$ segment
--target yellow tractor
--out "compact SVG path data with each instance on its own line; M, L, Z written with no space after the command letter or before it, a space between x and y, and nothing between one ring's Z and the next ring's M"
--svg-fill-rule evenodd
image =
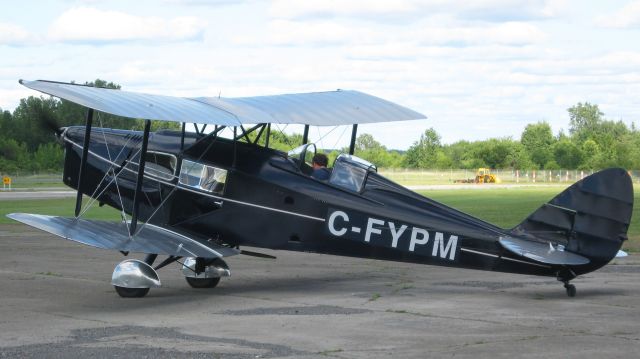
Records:
M490 169L488 168L479 168L477 172L476 173L475 179L475 183L499 183L502 181L495 175L490 173Z

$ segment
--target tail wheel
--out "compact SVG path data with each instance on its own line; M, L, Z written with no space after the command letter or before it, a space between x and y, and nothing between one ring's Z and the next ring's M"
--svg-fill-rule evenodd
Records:
M189 285L193 288L213 288L217 286L220 281L221 277L213 278L201 278L185 277L186 280Z
M575 285L567 283L564 286L566 290L567 295L570 297L575 297L577 293L577 291Z
M126 298L138 298L146 296L150 290L150 288L129 288L118 286L114 286L114 287L116 291L121 297Z

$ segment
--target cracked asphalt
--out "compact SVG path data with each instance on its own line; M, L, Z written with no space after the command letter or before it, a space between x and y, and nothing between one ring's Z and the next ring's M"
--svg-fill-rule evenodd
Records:
M177 358L347 358L504 357L508 358L635 357L640 346L640 258L633 256L573 281L578 289L577 297L568 299L561 284L552 279L517 275L289 252L264 251L279 258L274 260L242 256L228 258L233 277L223 279L216 289L192 289L185 282L176 264L159 271L163 286L141 299L121 299L109 284L113 267L123 259L122 255L66 241L18 224L0 226L0 357L97 358L110 357Z

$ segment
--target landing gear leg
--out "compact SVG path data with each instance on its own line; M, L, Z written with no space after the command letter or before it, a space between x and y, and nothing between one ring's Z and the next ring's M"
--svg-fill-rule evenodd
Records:
M574 279L577 275L569 268L564 268L557 273L557 277L558 281L564 282L564 287L568 296L571 297L576 297L577 291L575 285L570 284L570 280Z

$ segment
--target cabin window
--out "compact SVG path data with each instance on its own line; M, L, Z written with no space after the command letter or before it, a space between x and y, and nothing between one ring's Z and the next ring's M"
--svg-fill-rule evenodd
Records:
M355 192L361 192L364 187L365 182L368 172L377 170L374 165L366 161L355 156L347 155L343 154L338 157L334 163L334 165L329 182L330 183L339 187Z
M170 154L152 151L148 151L145 155L145 174L156 177L166 180L170 181L174 179L175 175L177 160L175 156Z
M227 175L227 170L222 169L187 160L183 160L180 173L179 182L180 184L220 195L223 194Z

